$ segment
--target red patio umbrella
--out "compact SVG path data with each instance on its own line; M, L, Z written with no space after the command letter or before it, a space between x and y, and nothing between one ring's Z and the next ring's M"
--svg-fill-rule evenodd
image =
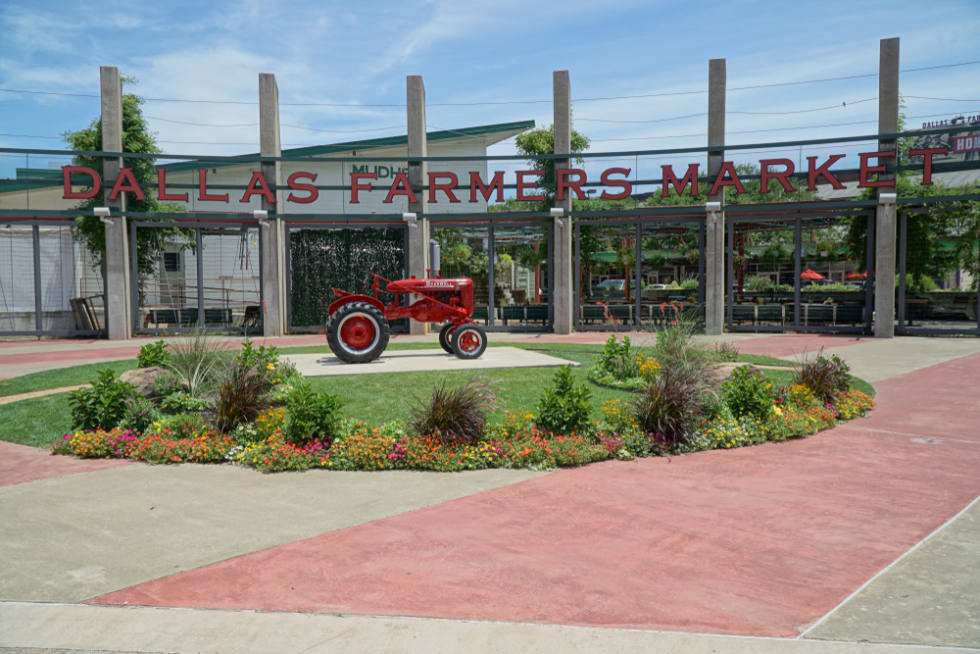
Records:
M824 276L811 269L806 269L801 275L801 279L809 281L824 280L825 278Z
M867 272L853 272L845 274L845 279L867 279Z

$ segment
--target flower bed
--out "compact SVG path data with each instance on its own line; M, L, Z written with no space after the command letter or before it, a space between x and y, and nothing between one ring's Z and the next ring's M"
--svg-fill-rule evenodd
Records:
M338 399L315 391L279 364L274 352L243 349L203 410L166 415L166 411L198 407L169 388L160 401L126 398L127 390L107 374L99 380L127 404L92 418L82 396L77 404L80 419L92 420L105 415L127 415L116 428L76 429L52 447L53 453L89 458L128 458L155 464L228 462L267 472L313 469L462 471L495 468L547 469L588 464L604 460L681 454L710 449L727 449L806 436L866 414L874 404L868 395L849 388L847 365L837 358L809 361L800 370L799 380L809 381L775 389L758 371L741 367L719 388L700 383L702 359L691 354L680 337L652 357L636 357L628 346L606 347L604 368L611 359L631 374L634 367L646 381L638 397L606 401L597 420L590 416L588 383L577 387L563 368L540 398L536 412L508 413L498 422L486 422L483 410L495 400L488 382L468 383L456 388L437 386L431 400L422 402L411 419L377 426L337 416ZM125 427L130 419L144 426L142 430Z

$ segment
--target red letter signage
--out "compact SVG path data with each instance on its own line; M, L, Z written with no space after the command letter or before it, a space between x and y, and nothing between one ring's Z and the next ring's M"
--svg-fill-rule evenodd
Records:
M881 151L870 153L860 153L859 188L874 187L895 187L895 179L872 181L868 178L870 173L876 173L881 174L886 172L886 165L869 166L869 158L886 158L895 156L895 151Z
M199 179L199 195L198 199L201 201L214 201L227 203L229 201L229 197L228 193L222 194L209 195L207 192L207 169L198 169Z
M493 191L496 191L496 202L504 202L503 192L504 190L504 175L503 171L496 171L489 185L484 185L480 176L479 172L470 172L470 197L469 201L473 203L477 202L476 195L478 187L484 199L488 202Z
M394 197L401 195L407 197L410 203L414 203L418 201L411 187L406 173L398 173L395 177L387 194L383 202L387 204L392 202Z
M726 161L723 162L714 182L708 193L709 196L715 195L721 187L730 186L734 186L737 194L741 194L745 192L744 188L739 178L733 162ZM725 179L726 174L730 176L730 179Z
M619 180L610 179L609 176L613 174L620 174L627 178L632 170L628 168L609 168L602 173L601 178L601 183L605 186L617 186L623 189L620 193L609 193L604 190L600 196L601 199L610 200L620 200L628 198L632 192L632 185L627 179Z
M166 168L157 168L158 184L158 200L163 201L180 201L187 202L189 199L189 193L177 194L169 194L166 190Z
M247 202L252 199L252 195L260 195L272 204L276 204L276 195L269 189L269 185L265 180L265 175L263 175L261 170L254 170L252 173L252 179L248 180L248 185L245 186L245 191L242 195L242 199L238 202ZM259 182L262 182L262 187L257 189Z
M524 180L525 176L535 175L540 177L544 175L544 170L520 170L516 172L517 181L516 200L523 202L544 201L546 197L542 194L536 195L525 195L525 191L530 189L537 188L537 182L528 182Z
M118 197L120 192L126 191L134 193L137 199L145 201L146 197L139 185L131 169L126 167L120 169L120 173L115 182L108 198L109 201L115 201Z
M372 189L371 183L363 184L359 181L362 179L377 179L377 173L351 173L350 203L353 204L359 203L358 195L361 190L370 192Z
M556 169L556 187L557 185L556 198L559 202L565 200L565 190L569 189L573 190L579 200L583 200L587 199L586 194L582 191L581 187L587 180L587 176L585 170L567 168L569 169ZM568 178L574 175L577 178L573 181Z
M792 192L795 190L787 178L794 173L795 167L792 161L788 159L765 159L760 161L761 176L760 179L760 192L764 194L768 193L768 183L771 178L777 180L786 192ZM768 167L772 165L780 165L784 166L784 170L780 171L770 171Z
M459 203L460 201L454 194L453 189L459 184L458 176L451 172L437 173L430 172L428 175L429 195L429 203L436 203L435 194L436 191L443 191L451 203ZM438 182L437 178L443 178L449 180L445 182Z
M933 185L932 178L932 174L933 156L937 154L944 155L948 154L948 147L936 148L914 149L909 150L909 156L923 156L923 177L920 185Z
M253 170L251 178L239 202L245 203L249 202L251 196L257 194L262 195L269 203L276 204L275 196L270 190L262 172ZM261 188L257 188L260 181L261 183Z
M314 173L298 171L291 174L287 180L287 185L289 189L299 191L305 191L310 194L305 197L298 197L294 193L290 192L286 199L290 202L305 204L313 203L318 197L318 189L313 185L318 175ZM295 180L303 178L310 180L310 184L299 183Z
M816 165L817 156L813 156L807 157L808 165L808 183L807 190L812 191L816 190L816 181L818 177L824 177L831 185L835 189L842 189L846 187L829 171L829 167L839 160L846 156L843 154L835 154L829 156L828 160L818 167Z
M691 187L690 197L699 197L698 186L698 174L699 164L695 163L689 165L688 169L682 181L679 182L671 165L662 165L662 197L667 197L669 193L668 189L668 185L672 186L679 196L683 194L684 189L689 183Z
M89 199L95 197L101 189L102 182L99 173L95 170L91 168L82 166L63 166L63 199ZM83 173L89 175L92 180L91 190L87 191L74 192L72 188L71 175L74 173Z

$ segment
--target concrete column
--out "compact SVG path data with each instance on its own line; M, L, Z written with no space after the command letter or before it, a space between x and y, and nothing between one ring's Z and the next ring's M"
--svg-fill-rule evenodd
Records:
M879 188L879 202L876 212L875 257L875 312L874 335L880 338L890 338L894 336L895 322L895 289L896 267L896 228L897 222L895 204L881 202L882 194L893 194L894 188ZM881 39L879 60L878 133L896 133L899 127L899 38ZM897 143L896 139L884 139L879 141L879 151L892 151L896 149ZM896 158L880 158L879 163L894 166ZM882 174L879 179L894 179L894 174Z
M427 140L425 106L425 91L422 76L412 75L406 79L407 115L407 153L409 157L427 157ZM408 225L409 263L409 274L422 279L426 276L429 265L429 220L420 217L416 223ZM426 211L427 204L425 191L422 187L426 184L428 168L427 161L408 163L408 179L418 201L409 203L408 211L422 216ZM410 334L425 334L427 330L427 323L410 320Z
M705 265L705 332L710 335L718 335L723 332L725 313L725 221L723 191L708 197L708 201L722 203L722 212L706 212ZM709 150L707 159L709 180L714 179L720 169L724 159L726 86L726 59L711 59L709 63L708 122L708 146L715 149Z
M107 336L112 340L130 339L132 332L131 279L127 220L124 214L126 210L126 194L122 192L115 202L106 201L106 205L111 207L111 223L104 224L106 248L105 254L106 268L105 290L108 307ZM100 66L102 146L102 151L123 152L122 104L121 81L117 67ZM103 158L103 186L106 199L122 166L122 158Z
M554 250L553 280L549 280L553 296L554 318L553 329L555 334L571 334L574 323L573 316L573 276L572 219L571 215L572 197L570 192L562 201L555 200L554 207L564 209L566 216L554 218ZM553 71L554 154L571 154L571 117L570 80L568 70ZM571 159L554 159L555 171L571 167Z
M263 335L267 337L280 336L285 332L285 287L284 226L278 214L279 208L283 206L281 188L281 165L279 161L261 163L261 169L267 182L275 187L276 204L262 198L262 208L270 213L268 224L258 226L261 233L261 258ZM274 74L259 73L260 153L261 157L281 157L281 152L278 97L278 88Z

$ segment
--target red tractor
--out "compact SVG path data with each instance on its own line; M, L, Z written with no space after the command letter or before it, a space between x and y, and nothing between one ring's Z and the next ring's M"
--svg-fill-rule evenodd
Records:
M463 359L475 359L482 355L487 345L486 331L472 320L474 291L472 279L466 278L412 278L393 281L372 273L374 296L347 292L336 288L331 289L338 298L329 305L326 332L328 345L336 356L347 363L366 363L378 358L388 344L390 332L388 321L407 317L422 322L443 322L438 341L445 351ZM390 304L385 304L379 299L380 281L387 282L386 290L396 296ZM403 294L413 294L420 297L414 303L403 305L398 301Z

